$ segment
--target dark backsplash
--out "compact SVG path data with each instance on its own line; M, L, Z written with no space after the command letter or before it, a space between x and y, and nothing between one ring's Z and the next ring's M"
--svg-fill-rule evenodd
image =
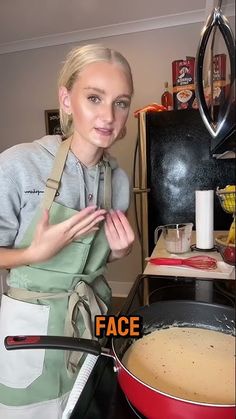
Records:
M235 159L226 159L218 160L210 156L210 135L206 129L197 110L178 111L151 113L147 113L147 135L148 185L150 189L148 205L149 217L149 252L153 247L153 231L159 225L170 223L195 222L195 190L211 189L216 190L217 186L224 187L229 184L235 184ZM221 207L218 198L215 193L214 202L214 230L228 230L232 220L232 215L224 212Z

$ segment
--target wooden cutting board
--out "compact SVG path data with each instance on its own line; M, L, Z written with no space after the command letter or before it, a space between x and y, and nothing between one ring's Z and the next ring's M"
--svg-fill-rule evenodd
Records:
M180 266L157 266L148 262L144 270L143 274L148 275L173 276L182 277L194 277L204 279L228 279L235 280L235 267L225 263L222 258L219 252L215 251L211 252L207 252L191 251L187 253L179 254L171 254L166 251L162 234L161 235L150 257L154 258L157 257L167 257L188 258L188 257L204 255L215 258L217 261L217 268L214 270L204 270L195 268ZM196 233L197 232L193 231L191 240L192 244L196 244ZM214 231L214 237L226 233L223 231Z

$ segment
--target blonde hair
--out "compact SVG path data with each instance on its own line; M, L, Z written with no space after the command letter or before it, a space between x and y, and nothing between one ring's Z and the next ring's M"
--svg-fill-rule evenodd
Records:
M124 56L119 52L99 44L90 44L72 49L67 56L59 75L58 82L58 87L65 86L69 92L71 90L80 73L87 65L101 61L104 61L112 63L117 63L121 65L126 75L131 87L131 92L133 95L133 80L130 65ZM71 115L66 114L62 108L60 108L60 122L61 128L64 138L68 138L73 132L73 120Z

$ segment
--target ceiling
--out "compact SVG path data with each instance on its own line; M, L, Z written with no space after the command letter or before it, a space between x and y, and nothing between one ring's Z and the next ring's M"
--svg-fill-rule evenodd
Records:
M173 26L177 24L190 23L205 20L206 14L218 0L119 0L1 0L0 11L0 53L16 51L50 45L54 45L120 34L169 26ZM229 2L233 0L223 0Z
M146 19L191 11L197 9L204 9L207 0L164 0L75 0L1 0L0 25L0 44L3 44L23 40L87 29L133 21Z

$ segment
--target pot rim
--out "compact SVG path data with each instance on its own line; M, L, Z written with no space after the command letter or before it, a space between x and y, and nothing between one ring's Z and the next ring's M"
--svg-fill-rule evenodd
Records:
M210 407L220 407L222 408L231 407L231 408L236 406L236 404L215 404L211 403L197 402L196 400L192 400L182 399L169 393L165 393L164 391L159 390L154 387L153 387L141 380L129 371L120 360L117 355L112 342L113 349L115 356L116 360L120 365L120 367L124 370L135 380L146 387L150 390L154 391L154 392L178 401L186 403L194 404L205 407L205 406Z
M181 398L173 395L169 393L166 393L153 387L148 384L147 384L141 380L132 373L127 369L119 358L115 349L114 344L114 339L112 339L112 351L114 355L116 362L118 362L121 369L125 370L127 374L133 378L133 379L137 381L142 385L151 390L154 392L181 402L186 402L184 403L192 404L204 407L235 408L236 404L218 404L199 402ZM119 375L119 367L118 369L118 377Z

